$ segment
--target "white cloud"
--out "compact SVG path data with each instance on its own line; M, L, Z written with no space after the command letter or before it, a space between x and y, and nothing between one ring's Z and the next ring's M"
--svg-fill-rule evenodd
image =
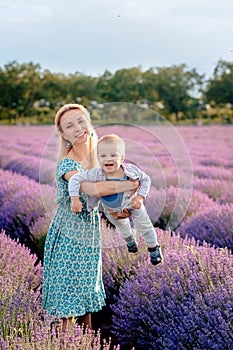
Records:
M8 0L0 2L0 26L2 27L13 24L19 24L42 23L48 21L51 17L51 11L49 7L42 1L38 0Z

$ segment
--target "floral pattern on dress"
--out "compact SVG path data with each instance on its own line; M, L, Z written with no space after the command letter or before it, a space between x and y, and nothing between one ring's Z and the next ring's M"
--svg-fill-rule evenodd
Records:
M84 315L88 312L95 312L101 309L105 304L105 294L102 279L102 263L100 239L100 224L98 211L94 210L88 213L86 204L87 200L87 195L80 192L80 199L83 205L82 213L73 213L70 206L71 202L68 190L68 182L61 177L66 173L73 170L84 171L84 168L78 163L69 158L65 158L58 163L56 171L57 191L56 201L58 205L56 213L51 223L46 237L44 257L44 264L42 284L42 304L43 310L47 312L49 316L57 318L72 317Z

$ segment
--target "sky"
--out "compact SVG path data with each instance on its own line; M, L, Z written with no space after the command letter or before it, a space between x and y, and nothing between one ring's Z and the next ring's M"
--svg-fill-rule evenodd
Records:
M189 69L196 68L199 73L210 77L220 59L233 62L233 0L227 0L92 0L0 0L0 67L14 60L21 64L31 62L40 64L42 69L47 69L54 73L62 72L66 74L78 72L92 76L101 76L106 69L113 73L118 69L134 67L140 67L144 71L153 67L167 67L185 63Z

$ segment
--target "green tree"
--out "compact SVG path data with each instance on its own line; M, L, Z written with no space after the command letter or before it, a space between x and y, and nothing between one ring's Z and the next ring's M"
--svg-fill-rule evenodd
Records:
M96 85L96 89L97 89L100 101L100 102L104 102L109 100L108 99L110 94L110 85L109 81L113 78L113 74L110 71L106 70L98 79Z
M151 68L149 69L143 73L143 91L142 96L148 103L152 105L159 100L158 92L156 86L157 88L157 77L155 73L153 68Z
M128 102L135 103L140 100L143 92L142 86L143 80L143 75L140 67L134 67L136 68L123 69L117 70L114 75L107 71L105 72L103 76L99 78L97 85L97 89L100 89L100 95L103 100L107 102Z
M218 105L222 104L226 104L228 103L233 104L233 62L228 62L220 60L214 70L213 77L208 83L206 88L205 93L206 102L214 104L213 102Z
M202 86L203 82L204 76L197 73L196 69L188 70L186 64L182 64L178 66L174 65L171 67L157 67L156 71L155 88L157 91L159 100L161 101L168 112L170 114L174 113L176 121L180 120L179 119L179 112L187 113L190 102L193 98L192 94L194 94L195 90L200 90Z
M99 116L97 111L102 102L130 102L123 112L113 106L112 110L106 113L105 119L110 118L132 121L153 120L154 116L148 114L148 105L159 114L162 110L165 117L174 114L176 119L193 117L199 108L199 100L195 98L194 93L202 90L204 76L198 74L196 69L188 70L185 64L169 67L151 68L144 72L138 67L117 70L114 74L107 70L98 78L87 76L78 72L73 74L53 73L48 70L42 71L40 65L31 62L21 64L13 61L0 68L0 115L2 119L25 116L38 115L38 120L48 123L51 109L58 108L61 104L69 102L79 102L88 107L91 101L97 101L95 113L98 120ZM208 83L205 91L206 103L213 100L217 103L233 103L233 63L220 61L215 69L213 78ZM133 103L137 108L138 103L144 111L137 114L133 107Z
M27 113L29 114L32 109L34 101L39 98L38 90L41 82L40 73L40 69L41 69L39 64L33 64L32 62L26 63L20 65L16 61L12 61L4 66L4 69L1 69L0 74L0 86L1 106L9 110L9 114L12 109L16 109L17 115L23 115Z
M98 79L90 76L87 76L81 73L77 72L74 74L70 74L67 79L67 90L73 101L78 102L80 102L86 105L88 105L90 100L94 100L99 99L99 95L96 87Z
M40 89L40 96L45 100L50 102L51 107L55 107L59 102L62 103L66 100L68 93L68 87L67 80L66 76L62 73L51 73L49 70L45 70L43 73Z
M33 111L33 107L34 101L40 98L40 92L39 90L41 82L41 66L38 64L34 64L31 62L27 63L25 63L20 66L21 67L21 71L19 77L20 81L20 85L22 88L22 94L20 104L21 111L23 115L30 115Z

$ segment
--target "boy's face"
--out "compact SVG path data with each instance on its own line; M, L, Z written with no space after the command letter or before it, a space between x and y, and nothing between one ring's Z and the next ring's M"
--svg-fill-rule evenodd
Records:
M115 141L106 141L101 143L100 143L97 150L98 158L101 168L103 169L105 173L109 173L109 174L113 173L121 167L119 166L123 163L124 159L124 152L120 143Z

